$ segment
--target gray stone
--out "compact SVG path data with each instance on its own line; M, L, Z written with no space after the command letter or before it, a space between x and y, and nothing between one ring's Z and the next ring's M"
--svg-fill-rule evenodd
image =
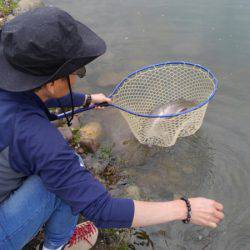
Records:
M59 127L58 129L66 140L68 141L72 140L73 136L73 134L71 130L68 126L63 126L65 127Z
M123 195L123 191L122 190L117 188L117 189L110 190L109 192L111 196L116 197L122 197Z
M40 0L20 0L17 7L14 11L14 14L17 15L18 15L27 11L33 10L33 9L44 6L44 3Z
M117 183L117 186L124 186L128 184L128 180L124 178L120 179Z
M96 174L101 174L104 170L106 166L107 165L100 163L102 162L96 161L94 161L92 166L93 170Z
M131 185L133 186L129 186L126 190L127 194L128 197L135 200L139 200L140 198L140 191L138 187L134 185Z
M106 167L108 163L102 162L100 161L96 158L92 156L88 155L87 156L84 160L84 162L87 168L92 170L95 174L101 174L104 170Z

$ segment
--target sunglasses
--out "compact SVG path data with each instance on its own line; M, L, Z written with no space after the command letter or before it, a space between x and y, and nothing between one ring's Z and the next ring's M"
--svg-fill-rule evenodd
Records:
M84 78L82 77L86 76L86 69L84 65L83 67L82 67L75 71L76 72L71 75L76 75L80 78Z

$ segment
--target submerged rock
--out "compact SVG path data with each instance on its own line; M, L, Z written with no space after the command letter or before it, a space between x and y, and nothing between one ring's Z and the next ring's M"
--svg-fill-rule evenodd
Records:
M100 123L96 122L91 122L87 124L79 130L80 138L79 142L82 147L87 149L88 151L93 152L93 153L97 151L100 146L100 141L103 131L101 126Z

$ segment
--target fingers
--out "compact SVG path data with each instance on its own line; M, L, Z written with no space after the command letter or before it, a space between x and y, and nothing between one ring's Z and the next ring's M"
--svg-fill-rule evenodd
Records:
M214 216L220 220L222 220L224 217L224 213L217 211L215 211L214 214Z
M208 221L210 221L212 223L216 223L216 224L220 223L220 222L224 217L224 213L216 209L218 208L214 206L214 209L213 207L210 213L210 215L208 215L207 220ZM219 206L220 209L224 207L220 206ZM213 228L213 225L212 226Z
M113 99L109 98L106 97L105 101L109 103L113 102L112 101L112 100Z
M214 213L211 214L211 213L206 214L202 216L203 220L207 222L206 223L208 226L210 223L214 223L219 224L221 220L222 220L224 216L223 213L214 212Z
M218 226L216 222L210 221L204 219L200 221L199 225L212 228L216 228Z
M107 97L103 94L101 93L97 93L99 94L93 94L91 95L92 99L92 103L100 103L104 102L111 103L112 101L112 99Z
M105 107L97 106L93 109L98 110L103 110L104 108Z
M222 211L223 209L223 205L222 204L215 201L215 203L214 204L217 210Z
M216 228L217 226L217 224L215 222L211 222L207 225L212 228Z
M221 221L224 217L223 209L223 205L220 203L216 201L210 199L202 198L204 197L200 197L198 198L190 199L192 210L192 215L191 222L198 225L211 227L212 228L216 228L217 226Z

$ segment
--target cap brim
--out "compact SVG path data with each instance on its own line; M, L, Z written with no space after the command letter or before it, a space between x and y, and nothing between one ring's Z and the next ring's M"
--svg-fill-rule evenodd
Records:
M30 90L41 86L44 84L68 75L81 67L86 65L98 57L105 53L106 49L106 45L104 41L96 34L86 26L76 20L77 25L79 34L82 38L83 44L79 52L76 57L71 59L66 62L52 75L40 76L29 74L19 70L15 69L6 59L4 55L2 42L0 38L0 72L1 76L0 81L0 88L9 91L18 92Z

